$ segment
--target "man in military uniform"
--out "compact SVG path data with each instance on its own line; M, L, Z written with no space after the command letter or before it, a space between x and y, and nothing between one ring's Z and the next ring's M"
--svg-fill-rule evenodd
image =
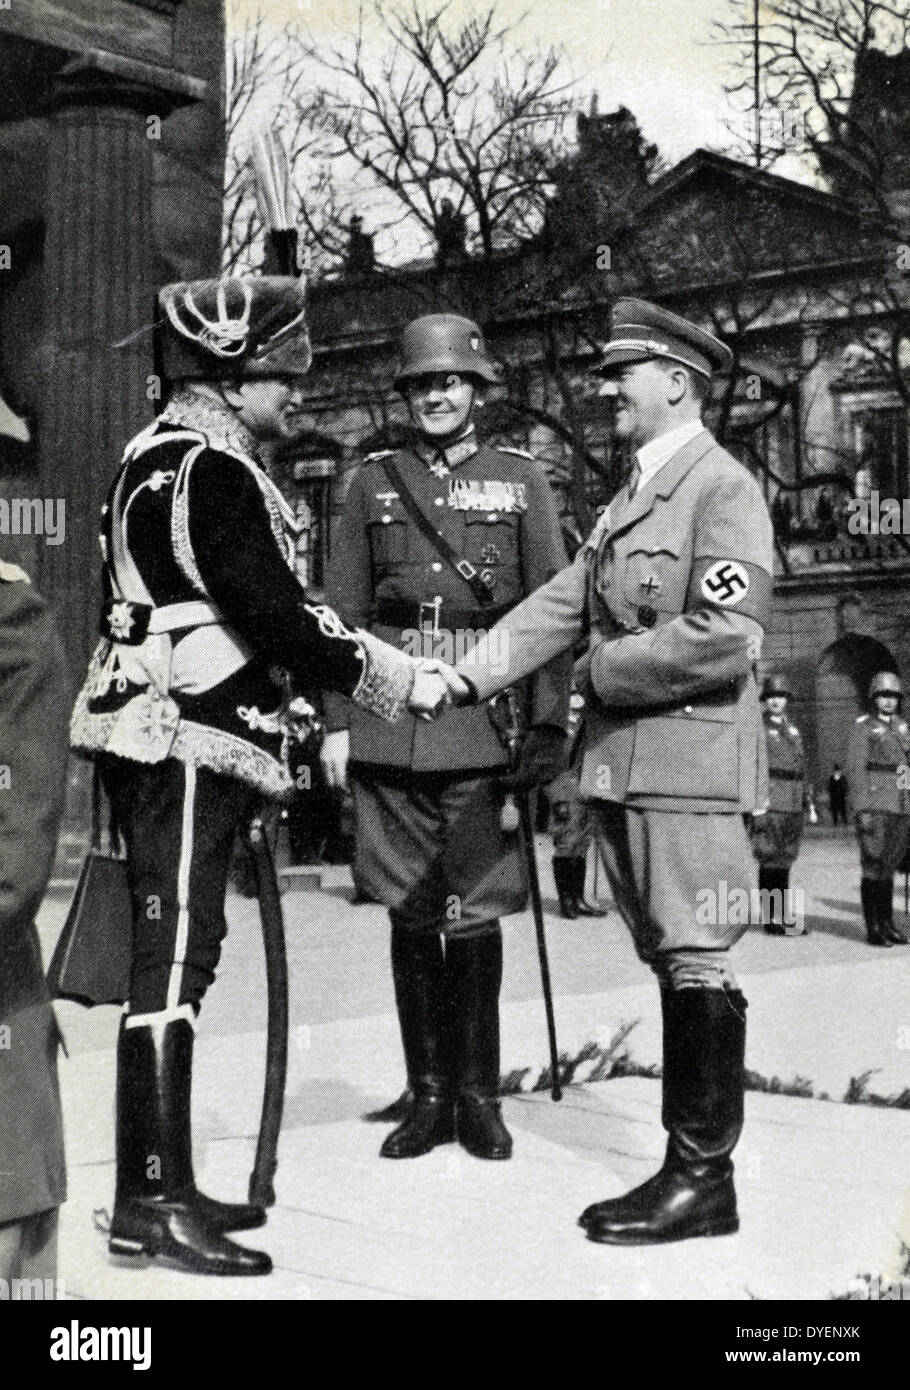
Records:
M794 936L808 934L804 924L796 920L789 897L789 872L798 855L802 836L804 810L809 814L810 824L817 821L811 788L806 779L805 753L800 732L787 716L787 705L791 695L789 682L784 675L771 673L763 684L762 697L769 779L768 803L757 808L751 822L751 843L758 865L758 880L761 897L763 926L767 934Z
M910 727L901 716L902 684L895 673L883 671L875 675L868 689L872 710L858 719L851 735L847 760L847 776L851 806L855 819L861 859L861 900L868 944L883 947L907 943L908 938L893 922L894 875L907 850L910 837Z
M435 727L408 718L392 728L331 698L323 756L330 783L344 785L349 765L356 812L357 879L390 910L392 970L412 1102L403 1123L387 1136L380 1152L388 1158L412 1158L456 1137L473 1155L487 1159L510 1158L511 1138L502 1121L499 1102L499 994L502 972L501 914L521 911L527 895L518 837L501 829L501 779L509 759L485 707L456 712ZM396 645L436 652L448 660L565 562L555 505L544 473L528 455L479 445L473 417L481 388L498 380L476 323L444 313L416 319L404 329L397 386L404 396L419 439L413 449L368 456L353 478L335 541L326 587L327 596L343 615ZM522 787L551 780L564 756L570 665L566 659L537 676L529 692L526 737L517 776Z
M592 804L614 898L642 958L659 977L663 1015L663 1121L670 1138L663 1167L652 1179L625 1196L588 1207L580 1222L594 1241L631 1245L732 1232L738 1225L731 1156L742 1127L746 1003L733 975L727 951L745 931L747 914L728 912L718 899L735 889L738 902L751 900L756 874L743 819L766 797L765 751L753 665L759 653L771 592L772 527L756 480L717 444L700 419L714 369L729 369L731 354L723 343L683 318L641 300L619 300L600 371L616 381L616 433L637 448L631 477L615 496L573 564L502 620L456 670L466 684L455 701L488 695L575 645L589 623L588 649L575 668L587 705L579 790ZM505 641L509 667L503 677L491 659Z
M310 601L294 574L294 515L258 460L259 444L282 435L287 411L299 403L299 379L310 362L302 281L279 277L249 277L166 286L161 295L163 366L177 390L162 415L130 443L103 512L103 633L71 719L72 746L100 758L103 781L127 844L134 940L129 1006L118 1039L116 1198L109 1239L112 1254L161 1256L192 1272L225 1275L267 1274L270 1260L227 1239L223 1232L259 1226L266 1218L262 1207L220 1203L197 1191L192 1173L190 1094L195 1019L220 957L227 873L235 835L263 799L285 799L293 786L285 759L291 699L325 686L343 691L380 721L400 718L408 700L431 713L442 695L414 660L364 633L350 631L330 608Z
M574 746L569 756L569 766L546 788L550 806L549 827L553 842L552 866L561 915L571 920L583 916L603 916L599 906L587 904L584 897L588 849L594 838L594 824L588 804L579 796L578 773L572 754L575 747L579 746L583 719L584 697L578 692L573 692L570 701L569 734Z
M4 773L0 787L0 1103L0 1279L53 1280L56 1274L57 1212L67 1193L57 1070L58 1029L48 994L34 920L49 879L62 809L66 764L67 681L61 645L47 607L18 566L0 561L0 767Z

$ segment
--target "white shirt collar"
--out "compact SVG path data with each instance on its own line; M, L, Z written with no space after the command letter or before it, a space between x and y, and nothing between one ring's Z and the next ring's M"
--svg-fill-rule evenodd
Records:
M701 420L694 420L681 425L651 441L638 450L636 455L640 474L636 493L685 445L706 429Z

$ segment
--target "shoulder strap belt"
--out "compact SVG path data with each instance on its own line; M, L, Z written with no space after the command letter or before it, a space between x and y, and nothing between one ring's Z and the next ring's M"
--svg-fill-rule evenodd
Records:
M470 561L461 556L438 530L423 511L410 491L393 459L385 459L382 466L393 486L397 490L401 503L421 533L439 555L454 569L469 586L479 604L488 605L492 598L492 588L483 578L480 572Z

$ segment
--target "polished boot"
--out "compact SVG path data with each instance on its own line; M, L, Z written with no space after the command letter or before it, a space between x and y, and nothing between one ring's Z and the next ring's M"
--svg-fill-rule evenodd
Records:
M568 861L571 866L571 882L573 890L573 899L578 915L598 917L605 915L603 911L595 904L590 904L586 902L584 894L587 868L587 860L585 856L577 856Z
M468 938L450 937L447 942L446 959L457 1095L456 1125L458 1142L475 1157L491 1160L506 1160L512 1156L512 1139L502 1119L499 1096L500 1074L499 1001L503 965L501 933L497 925L495 932Z
M261 1224L265 1214L261 1207L231 1206L206 1197L194 1187L191 1141L191 1093L193 1029L188 1019L178 1018L154 1026L121 1027L118 1048L116 1116L117 1173L115 1203L108 1248L113 1255L158 1257L181 1270L211 1275L248 1276L270 1273L271 1262L267 1254L242 1247L224 1237L224 1229L236 1229L238 1219L247 1227Z
M908 937L894 924L893 911L893 901L894 885L893 876L881 881L877 885L879 896L878 900L879 908L878 914L881 934L889 944L908 944Z
M889 947L893 944L884 933L881 918L881 901L879 881L862 877L860 886L861 902L868 944L880 947Z
M589 1238L601 1244L634 1245L670 1242L694 1237L730 1234L739 1229L731 1154L742 1130L746 1001L738 990L685 988L662 993L664 1041L663 1101L662 1120L669 1137L664 1165L655 1176L623 1197L590 1206L579 1219Z
M407 1119L410 1113L413 1103L413 1095L408 1087L395 1100L386 1106L372 1111L366 1112L362 1118L367 1122L380 1123L398 1124Z
M555 886L557 890L560 914L563 918L574 919L579 916L579 905L576 899L574 889L574 880L572 868L575 861L570 858L562 856L554 856L552 862Z
M779 918L776 903L773 894L775 889L779 890L778 873L774 868L764 865L759 865L758 872L758 884L760 893L764 892L769 894L768 899L762 899L763 926L766 934L781 936L785 934L783 925Z
M428 1153L436 1146L454 1141L453 1097L446 1050L446 966L441 938L438 932L421 932L393 925L391 940L392 972L410 1092L413 1098L403 1122L387 1136L380 1150L381 1156L394 1159L413 1158Z

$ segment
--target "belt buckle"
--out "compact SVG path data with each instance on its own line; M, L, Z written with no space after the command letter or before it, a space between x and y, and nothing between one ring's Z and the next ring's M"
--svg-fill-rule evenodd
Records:
M439 636L439 619L442 600L441 596L437 596L434 600L421 602L419 606L419 626L421 633L429 633L434 637Z
M472 580L477 576L478 572L471 562L466 559L461 559L456 566L459 573L467 580Z

